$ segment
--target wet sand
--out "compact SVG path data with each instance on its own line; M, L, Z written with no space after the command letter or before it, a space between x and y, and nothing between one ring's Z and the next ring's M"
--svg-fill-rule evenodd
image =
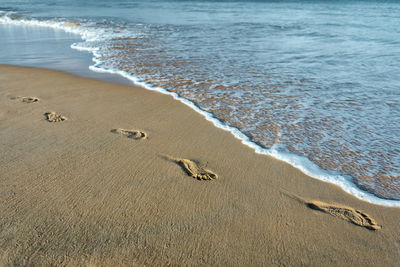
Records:
M397 266L400 259L400 209L374 205L358 200L335 186L311 178L285 163L270 157L256 154L228 132L216 128L199 114L171 97L137 87L113 84L56 71L0 65L0 265L106 265L178 265L257 266L261 265L364 266Z

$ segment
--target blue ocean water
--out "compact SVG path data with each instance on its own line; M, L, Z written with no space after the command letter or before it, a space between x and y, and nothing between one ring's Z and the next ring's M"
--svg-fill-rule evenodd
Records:
M92 52L95 58L94 70L119 72L151 87L164 88L194 103L196 107L213 115L220 123L240 130L239 137L249 138L258 149L285 160L313 175L345 187L350 184L379 198L400 200L400 31L400 2L394 1L183 1L74 0L52 1L10 1L0 0L0 23L4 25L19 25L25 27L50 27L81 35L82 40L71 44L73 48ZM362 197L361 193L348 189L348 191ZM0 64L5 52L0 53Z

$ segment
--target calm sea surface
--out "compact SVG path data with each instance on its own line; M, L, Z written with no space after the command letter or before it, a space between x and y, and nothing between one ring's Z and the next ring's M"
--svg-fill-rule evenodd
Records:
M77 0L51 1L47 0L11 1L0 0L0 24L11 24L58 27L81 35L83 39L73 43L74 48L91 51L96 57L96 69L121 70L150 85L167 89L196 104L199 108L212 114L222 122L238 129L258 145L285 155L297 155L309 160L300 161L307 170L307 164L315 163L334 179L338 175L350 181L359 188L381 198L400 200L400 1L135 1ZM0 64L5 54L4 50L0 55Z

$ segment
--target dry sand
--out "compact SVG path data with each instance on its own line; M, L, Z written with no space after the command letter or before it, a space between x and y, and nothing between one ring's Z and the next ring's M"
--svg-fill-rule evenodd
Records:
M200 115L171 97L137 87L111 84L55 71L1 65L0 73L0 265L107 265L189 265L248 266L273 265L296 266L304 265L319 266L398 266L400 259L400 209L377 206L356 199L335 186L310 178L291 166L267 156L257 155L228 132L216 128ZM49 123L49 113L55 119Z

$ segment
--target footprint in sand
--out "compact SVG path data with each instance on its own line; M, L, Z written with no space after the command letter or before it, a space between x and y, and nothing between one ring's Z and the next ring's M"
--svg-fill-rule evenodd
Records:
M218 175L212 171L208 169L201 167L195 162L188 159L183 159L168 157L169 160L171 160L176 163L190 176L196 179L201 180L213 180L218 178Z
M54 112L48 112L44 114L46 117L47 121L52 122L61 122L67 120L67 118L66 117L59 114L57 114Z
M40 99L36 97L23 97L21 98L22 102L29 103L31 103L38 102Z
M111 132L123 135L129 138L137 140L144 139L148 138L147 137L147 133L144 132L139 130L131 130L118 128L116 129L111 130Z
M377 230L382 228L377 224L374 219L365 213L361 212L350 207L343 206L330 204L319 201L305 201L305 203L309 208L329 214L333 216L347 221L359 226L364 227L370 230Z
M365 213L362 212L351 207L343 206L341 205L331 204L319 201L309 201L288 192L284 190L280 192L291 198L296 200L305 205L309 208L315 210L328 214L341 219L352 223L359 226L366 228L370 230L378 230L382 227L376 223L375 220Z
M25 103L34 103L39 101L40 99L36 97L25 97L17 96L19 97L14 97L10 99L18 99Z

